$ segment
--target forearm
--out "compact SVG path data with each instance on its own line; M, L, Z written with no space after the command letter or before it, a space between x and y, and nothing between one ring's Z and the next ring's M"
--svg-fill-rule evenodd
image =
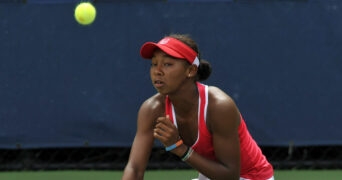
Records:
M146 169L151 152L153 143L153 138L142 138L145 137L141 135L136 137L133 143L131 150L129 159L127 164L124 170L122 180L143 180L144 176L144 173Z
M220 180L238 180L239 178L239 172L235 172L227 167L220 163L203 157L195 152L193 152L186 162L187 163L202 174L211 179Z
M221 180L238 180L239 178L239 174L240 172L222 164L222 163L208 159L193 151L186 161L185 162L198 171L202 174L211 179ZM184 155L184 153L186 153L187 148L185 145L178 148L171 152L173 153L180 157Z
M143 180L144 176L144 171L138 171L138 170L128 166L126 166L123 173L122 180Z

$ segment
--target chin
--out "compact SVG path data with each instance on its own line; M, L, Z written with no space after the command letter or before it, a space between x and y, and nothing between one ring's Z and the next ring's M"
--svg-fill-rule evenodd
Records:
M155 88L159 94L163 95L167 95L169 93L167 92L157 88Z

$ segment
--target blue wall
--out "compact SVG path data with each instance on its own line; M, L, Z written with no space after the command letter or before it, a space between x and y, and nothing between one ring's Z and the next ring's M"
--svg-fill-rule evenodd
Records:
M137 111L141 103L155 92L150 83L149 76L149 63L139 57L139 47L146 41L157 41L163 36L172 32L181 33L189 33L198 43L203 57L212 63L213 73L207 84L219 86L234 98L241 111L254 138L262 145L286 146L290 143L297 145L327 145L342 144L342 95L342 1L276 2L256 3L243 1L239 3L217 1L209 3L176 2L118 3L95 3L98 12L96 21L90 26L77 25L73 17L74 3L43 4L25 3L0 3L0 125L0 148L15 148L18 143L24 148L65 147L102 146L130 146L135 132Z

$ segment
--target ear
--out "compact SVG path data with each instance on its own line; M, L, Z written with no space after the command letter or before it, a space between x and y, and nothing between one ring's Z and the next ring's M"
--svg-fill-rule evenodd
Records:
M187 77L190 78L196 76L198 69L199 68L195 65L190 65L188 69L188 73Z

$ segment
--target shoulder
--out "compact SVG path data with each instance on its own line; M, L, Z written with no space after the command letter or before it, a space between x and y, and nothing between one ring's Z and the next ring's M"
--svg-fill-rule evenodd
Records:
M165 96L158 93L157 93L144 101L141 106L139 111L139 115L142 114L145 116L151 116L158 117L164 114L165 100Z
M225 125L228 125L233 127L237 127L240 122L240 113L238 108L236 104L232 98L220 88L213 86L208 86L208 102L207 113L207 117L209 121L209 126L211 126L211 128L218 127L225 127Z
M219 88L214 86L208 86L208 97L209 103L215 107L215 109L218 108L223 108L225 109L230 107L231 108L237 107L233 99L225 92Z

